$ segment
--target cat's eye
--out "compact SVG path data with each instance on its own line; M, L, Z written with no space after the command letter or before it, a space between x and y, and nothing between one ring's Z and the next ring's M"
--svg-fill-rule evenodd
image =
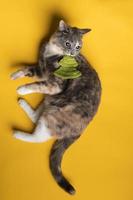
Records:
M69 30L65 30L61 32L66 35L67 33L68 35Z
M79 44L77 47L76 45L76 49L79 50L80 48Z
M71 46L72 45L68 42L66 42L66 45L69 49Z
M67 26L63 31L62 29L62 33L66 35L67 34L69 33L69 28Z

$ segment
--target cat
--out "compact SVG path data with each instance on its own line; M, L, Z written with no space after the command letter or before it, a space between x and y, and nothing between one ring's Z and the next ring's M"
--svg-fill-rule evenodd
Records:
M19 98L18 103L27 114L32 121L36 126L32 134L24 132L18 130L14 130L13 136L18 139L29 142L35 142L37 143L47 141L52 138L57 138L51 150L49 164L53 176L60 187L70 194L74 194L76 190L73 187L64 176L61 170L61 161L64 153L67 148L78 139L83 131L87 126L97 112L101 97L101 83L97 73L80 52L82 45L82 41L83 35L92 30L90 29L81 29L76 27L72 27L62 20L61 20L55 33L50 38L48 42L43 44L41 48L37 65L30 66L26 66L12 74L11 79L15 80L15 79L27 76L31 77L35 76L38 81L21 86L17 88L17 94L24 95L32 93L42 93L47 95L35 111L23 98ZM53 73L58 67L58 63L65 55L73 56L78 63L78 69L83 74L79 78L64 80L62 78L56 77Z

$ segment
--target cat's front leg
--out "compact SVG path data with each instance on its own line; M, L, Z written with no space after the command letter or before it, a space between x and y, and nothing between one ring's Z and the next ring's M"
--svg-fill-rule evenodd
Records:
M27 66L22 68L11 74L10 78L13 80L15 80L19 78L26 77L24 76L32 77L36 75L37 73L38 70L39 72L39 67L35 65L31 65L33 66Z
M40 93L52 95L60 93L62 90L61 86L59 84L55 83L50 83L46 81L39 81L41 82L36 82L29 84L24 85L17 88L17 90L18 94L23 95L34 93Z

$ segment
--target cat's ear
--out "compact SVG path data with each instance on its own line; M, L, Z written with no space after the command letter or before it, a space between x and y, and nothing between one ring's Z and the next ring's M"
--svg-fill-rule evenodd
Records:
M69 27L63 20L60 20L59 25L59 30L62 31L66 31L70 28Z
M91 29L87 28L85 29L79 29L80 34L82 35L87 33L91 31Z

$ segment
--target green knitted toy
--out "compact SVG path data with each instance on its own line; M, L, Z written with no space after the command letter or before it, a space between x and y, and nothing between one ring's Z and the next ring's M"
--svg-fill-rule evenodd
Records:
M54 70L54 75L63 79L74 79L80 77L82 75L80 71L78 70L77 69L78 64L74 57L68 56L64 56L59 62L59 67L55 72Z

